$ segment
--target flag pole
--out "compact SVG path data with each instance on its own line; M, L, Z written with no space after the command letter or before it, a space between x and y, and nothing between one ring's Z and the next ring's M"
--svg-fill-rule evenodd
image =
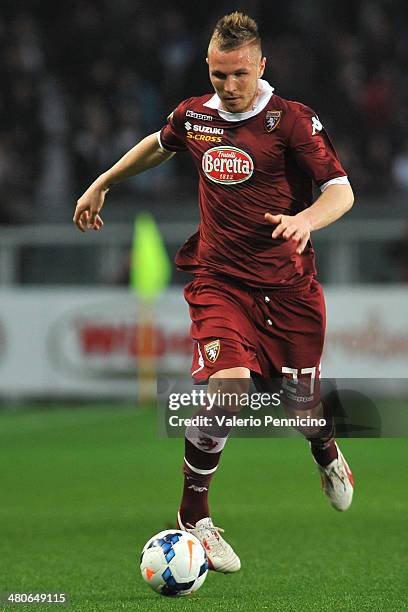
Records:
M157 370L155 305L158 297L167 287L171 277L171 267L167 252L160 232L152 215L146 212L142 212L135 219L130 265L130 287L136 296L138 305L137 314L137 377L138 399L140 403L152 403L156 396Z

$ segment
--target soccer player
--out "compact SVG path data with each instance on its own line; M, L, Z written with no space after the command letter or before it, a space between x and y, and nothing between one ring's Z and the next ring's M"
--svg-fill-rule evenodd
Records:
M188 151L196 162L199 178L200 223L198 230L179 250L175 261L178 267L195 275L184 291L190 309L192 338L196 341L191 374L196 382L207 382L210 394L224 384L223 391L246 391L251 376L259 383L279 377L287 387L309 387L303 401L310 413L322 407L317 390L325 330L325 309L322 288L317 281L311 233L334 222L352 207L354 197L346 174L318 116L308 106L281 98L262 77L266 63L256 22L242 13L235 12L220 19L211 37L207 57L209 77L215 92L182 101L171 114L160 132L146 137L111 168L96 179L78 201L73 220L81 232L89 229L99 230L103 224L100 214L106 193L111 185L160 164L179 152ZM195 534L205 546L211 567L216 571L233 572L240 568L240 559L212 522L208 505L208 489L228 436L227 426L215 435L204 428L188 427L185 435L184 490L178 517L178 526ZM334 439L333 426L328 418L328 426L319 432L304 431L321 476L324 491L335 508L344 511L351 505L353 491L352 474ZM215 413L228 414L239 409L235 406L215 406ZM321 190L319 197L313 202L313 182ZM294 398L288 390L286 400L289 406Z

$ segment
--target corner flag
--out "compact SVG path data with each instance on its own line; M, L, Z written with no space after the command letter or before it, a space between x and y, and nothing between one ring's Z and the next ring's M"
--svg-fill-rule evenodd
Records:
M153 301L160 292L164 290L170 281L171 271L171 267L168 255L159 230L153 218L149 213L143 212L138 215L135 221L130 266L130 287L140 298L146 302Z

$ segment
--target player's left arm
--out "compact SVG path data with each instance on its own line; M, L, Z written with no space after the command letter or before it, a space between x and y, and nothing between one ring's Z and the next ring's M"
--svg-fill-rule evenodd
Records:
M322 190L320 197L310 206L306 209L293 216L282 214L273 215L269 213L265 213L265 220L270 223L276 225L272 233L272 238L282 238L288 240L292 240L297 243L297 253L301 254L307 245L311 232L320 229L333 223L348 211L353 206L354 198L352 189L332 143L324 127L312 109L303 106L295 109L293 116L295 117L287 137L288 148L299 166Z
M350 184L332 184L327 186L318 199L308 208L293 216L280 214L276 215L269 213L265 213L265 220L269 223L276 225L272 233L272 238L276 238L281 237L287 240L292 240L298 244L296 251L301 254L309 241L311 232L325 227L336 221L348 211L352 207L354 200L354 195Z

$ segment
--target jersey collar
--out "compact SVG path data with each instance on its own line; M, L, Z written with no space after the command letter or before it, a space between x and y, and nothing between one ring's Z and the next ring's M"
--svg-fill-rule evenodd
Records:
M220 117L227 121L240 121L248 119L256 115L264 109L273 95L274 88L265 80L259 79L258 82L259 87L258 90L258 95L251 110L241 113L235 113L223 110L219 96L215 93L208 102L204 103L204 106L217 110Z

